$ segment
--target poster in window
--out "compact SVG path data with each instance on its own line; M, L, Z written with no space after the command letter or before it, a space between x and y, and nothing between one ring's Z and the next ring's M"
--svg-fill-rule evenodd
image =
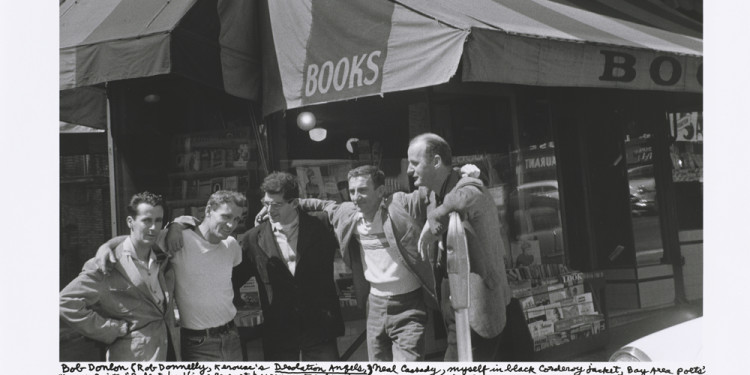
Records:
M320 168L316 166L310 166L308 167L296 167L298 181L300 189L300 197L313 198L326 199L326 193Z
M518 241L514 241L511 245L511 250L514 267L528 267L528 266L541 264L540 246L538 240L522 240Z

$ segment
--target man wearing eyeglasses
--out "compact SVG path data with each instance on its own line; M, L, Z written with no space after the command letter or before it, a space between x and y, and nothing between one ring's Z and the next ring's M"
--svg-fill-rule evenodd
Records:
M274 172L266 177L261 186L264 196L261 201L270 219L241 235L242 251L242 262L234 268L232 279L236 296L240 288L252 277L257 277L264 319L262 330L265 361L338 361L339 356L336 338L344 334L344 325L340 310L339 301L333 278L333 258L338 245L331 229L321 220L298 210L299 187L295 176L285 172ZM197 225L197 219L181 217L175 220L184 225L192 221ZM181 226L170 226L168 237L172 237Z
M264 320L263 336L265 360L280 361L334 361L339 360L336 338L344 334L344 325L333 277L334 255L338 245L330 228L319 219L298 210L299 186L294 176L285 172L274 172L265 178L261 186L264 196L261 200L269 214L269 220L246 232L242 237L243 249L243 262L234 270L233 279L236 290L252 276L256 276L259 282Z

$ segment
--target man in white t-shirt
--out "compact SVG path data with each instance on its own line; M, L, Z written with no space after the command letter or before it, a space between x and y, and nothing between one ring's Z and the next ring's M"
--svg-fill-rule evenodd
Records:
M181 348L183 361L242 361L242 353L239 334L233 320L237 309L233 306L232 269L242 261L241 249L235 238L230 235L238 225L246 205L246 199L243 194L232 191L217 191L209 198L205 212L205 219L195 229L182 231L183 249L173 255L170 261L175 271L175 297L180 315L181 329ZM110 249L121 242L118 237L103 245L96 254L103 266L107 257L111 263ZM162 249L166 249L164 235L159 238L159 244Z

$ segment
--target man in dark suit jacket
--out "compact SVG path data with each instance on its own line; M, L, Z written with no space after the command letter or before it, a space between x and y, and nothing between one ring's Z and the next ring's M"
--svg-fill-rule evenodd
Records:
M299 193L298 183L290 173L274 172L265 178L261 188L265 192L262 202L269 210L269 220L248 231L241 238L244 260L233 270L233 281L236 297L240 287L254 275L259 285L264 321L262 332L264 346L265 360L280 361L335 361L339 359L336 338L345 332L333 276L333 260L338 244L331 230L323 221L299 211L298 203Z

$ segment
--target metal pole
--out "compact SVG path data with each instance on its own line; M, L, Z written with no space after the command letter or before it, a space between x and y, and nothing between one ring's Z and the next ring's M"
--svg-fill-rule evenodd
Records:
M115 166L115 145L113 139L109 96L107 89L106 98L106 108L107 128L106 130L108 146L109 185L110 205L111 234L112 238L118 234L117 211L116 179L115 178L116 173Z
M466 237L462 222L458 213L451 212L447 235L446 258L446 264L450 287L450 300L455 314L456 324L457 353L459 362L469 362L473 361L469 318L470 298L470 285L469 281L470 267Z

